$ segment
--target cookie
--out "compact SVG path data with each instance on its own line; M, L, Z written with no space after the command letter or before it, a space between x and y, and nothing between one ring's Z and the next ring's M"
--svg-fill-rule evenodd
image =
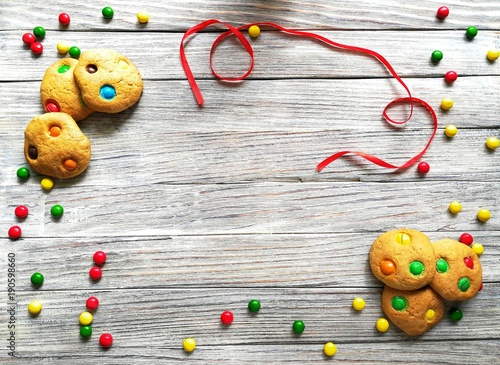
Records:
M475 252L468 246L458 241L451 239L443 239L433 243L435 254L435 268L436 274L430 284L432 288L444 298L451 301L460 301L469 299L475 296L481 287L482 281L482 269L480 261Z
M404 290L415 290L423 287L431 282L435 274L435 256L433 247L428 237L420 231L409 229L399 229L386 232L378 237L372 245L369 258L371 270L376 277L385 284L394 288Z
M75 58L63 58L53 63L46 71L41 84L40 91L42 104L46 112L63 112L69 114L75 121L79 121L90 115L94 111L86 106L81 96L80 90L74 78L73 72L78 62Z
M429 286L416 290L410 291L400 290L385 286L382 295L382 309L391 322L407 334L413 336L421 335L426 332L440 322L445 313L445 304L441 297Z
M74 70L74 75L77 83L80 88L83 100L92 109L100 112L113 113L118 113L132 106L139 100L143 90L143 82L140 73L134 64L126 57L116 52L109 49L96 49L86 51L82 53Z
M25 132L25 140L24 151L26 159L32 168L40 174L62 179L70 178L81 174L87 167L90 160L91 152L90 141L81 131L73 118L65 113L55 112L41 115L32 119L27 126Z

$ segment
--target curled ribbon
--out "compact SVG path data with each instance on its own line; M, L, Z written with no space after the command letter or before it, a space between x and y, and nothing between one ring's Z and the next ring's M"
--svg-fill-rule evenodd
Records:
M438 123L436 114L431 106L423 100L412 96L408 87L385 58L378 53L369 49L341 44L315 33L289 29L271 22L262 22L247 24L239 27L235 27L216 19L209 19L198 24L189 29L183 36L180 46L180 57L183 68L195 97L200 106L204 104L204 99L194 77L186 57L185 50L185 42L187 38L204 29L214 24L220 24L229 29L220 35L213 43L210 52L210 66L212 74L218 79L222 81L235 82L244 80L249 76L254 66L254 55L252 47L241 31L248 29L251 25L255 25L273 28L285 33L308 38L323 42L333 47L369 55L375 58L385 66L391 74L403 87L407 93L408 97L397 98L388 103L383 111L383 116L388 123L398 125L405 124L413 117L414 103L420 104L428 110L433 120L433 131L428 141L423 150L400 166L391 164L375 156L363 152L351 151L341 151L334 154L324 160L317 165L316 170L319 172L331 163L343 156L347 154L354 154L384 168L403 169L410 167L424 155L436 134ZM225 77L216 73L213 67L213 54L216 47L222 40L231 35L234 35L242 45L251 58L251 63L248 69L243 75L236 77ZM399 103L410 103L410 112L408 117L402 121L396 121L389 117L387 112L390 107Z

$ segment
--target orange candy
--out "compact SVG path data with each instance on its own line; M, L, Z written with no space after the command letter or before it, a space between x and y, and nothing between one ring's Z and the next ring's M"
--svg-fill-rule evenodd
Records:
M61 129L57 126L52 126L49 131L50 136L55 137L59 136L61 132Z
M63 165L66 169L71 171L76 169L77 167L77 162L71 159L68 159L63 162Z
M389 260L385 260L380 263L380 268L383 274L388 275L389 275L395 272L395 263Z

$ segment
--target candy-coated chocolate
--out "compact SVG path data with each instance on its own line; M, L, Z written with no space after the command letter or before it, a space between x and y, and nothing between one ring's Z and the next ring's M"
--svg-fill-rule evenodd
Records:
M364 309L365 305L365 301L363 298L359 297L355 298L354 299L352 302L352 306L356 311L360 311Z
M410 264L409 268L409 272L410 270L411 274L416 276L422 274L424 271L424 265L419 261L414 261Z
M477 214L477 218L482 222L486 222L487 221L491 218L491 214L489 210L485 209L480 209Z
M447 71L444 77L446 82L451 83L452 83L457 80L458 76L458 74L454 71Z
M196 341L192 338L186 338L183 342L183 348L185 351L190 353L191 352L196 348Z
M475 252L477 256L481 256L483 254L484 250L484 249L483 245L476 243L474 245L473 243L471 247L474 252Z
M248 28L248 33L250 37L255 38L259 37L261 32L260 27L256 25L253 25Z
M432 309L428 309L425 314L426 320L430 322L434 319L435 315L435 311Z
M227 326L231 324L233 321L234 317L232 312L228 311L223 311L220 317L221 322L225 325Z
M9 228L8 233L9 237L13 240L15 240L21 237L22 231L20 227L15 225Z
M337 350L336 345L332 342L327 342L324 346L323 350L325 355L331 357L335 355Z
M469 269L473 270L474 268L474 262L472 258L470 257L465 257L464 259L464 263Z
M107 100L111 100L116 97L116 91L114 87L110 85L103 85L100 90L100 94L102 98Z
M417 167L418 172L421 174L427 174L430 170L430 165L426 162L420 162Z
M52 216L58 218L62 216L64 212L64 208L61 205L57 204L53 206L52 205L51 212Z
M96 311L95 310L98 308L99 304L99 300L96 297L92 296L86 300L86 305L87 309Z
M104 264L106 260L107 256L105 252L101 251L96 251L93 255L93 259L95 263L95 264L100 266Z
M441 108L445 110L449 110L453 107L454 103L452 99L450 98L443 98L441 102Z
M111 334L109 333L104 333L100 336L99 341L99 342L102 348L109 348L112 346L113 342L113 338Z
M74 58L79 58L81 54L81 50L76 46L71 46L68 51L70 56Z
M500 56L500 50L498 49L489 49L487 53L487 59L491 61L493 61L497 60Z
M379 318L376 323L376 328L379 332L384 333L389 329L389 322L384 318Z
M447 17L449 14L449 8L445 6L442 6L438 8L436 15L439 19L443 19Z
M29 170L27 168L23 167L22 167L18 169L16 173L17 177L24 180L29 178L30 174Z
M112 8L110 7L104 7L102 10L102 14L105 19L112 19L114 15L114 12Z
M473 243L473 236L468 233L464 233L460 236L459 240L460 242L465 244L469 246Z
M66 42L62 41L60 42L58 42L56 48L57 46L57 50L60 54L64 54L68 53L68 52L70 48L70 44Z
M248 310L253 313L257 313L260 309L261 308L261 304L258 300L252 299L254 300L250 300L248 304Z
M39 39L43 39L45 37L46 33L45 29L44 28L40 26L36 26L33 30L33 33L35 37Z
M51 190L53 188L54 184L53 180L49 178L43 178L41 181L41 185L42 189L47 190Z
M436 263L436 271L440 273L444 273L448 271L449 267L449 266L448 262L444 259L438 259Z
M395 272L396 269L395 266L394 262L390 260L385 260L380 263L380 268L383 274L386 275L390 275Z
M292 325L293 330L296 334L300 334L304 332L305 328L305 325L303 321L299 320L295 321L294 320L293 327Z
M68 26L70 23L70 18L69 14L65 13L60 13L58 19L62 26Z
M42 308L42 303L38 300L32 300L28 305L28 310L31 315L37 315L41 312Z
M139 22L139 23L143 24L148 22L150 18L150 16L148 12L144 11L141 11L137 13L137 18Z
M472 39L477 36L478 32L477 28L475 26L471 26L466 29L466 34L467 38Z
M460 291L465 292L470 288L471 284L469 279L465 277L461 277L458 281L458 284L457 284Z
M92 333L92 327L88 325L85 325L80 327L80 333L81 337L86 338L90 337Z
M29 45L33 44L36 40L36 37L31 33L26 33L22 36L22 40L25 44Z
M30 50L31 48L32 53L37 54L37 55L42 53L43 51L43 45L39 42L35 42L30 45Z
M449 313L449 317L452 321L456 322L460 321L463 317L463 314L461 310L459 309L451 309Z
M489 137L486 141L486 145L489 149L494 150L499 147L500 143L499 139L495 137Z
M409 246L407 245L411 245L411 236L405 233L397 232L395 236L395 241L399 244Z
M447 137L452 138L458 133L458 130L456 126L454 125L447 125L444 132Z
M460 202L456 201L452 201L449 205L449 211L453 214L458 214L462 209L462 205Z
M72 159L67 159L63 161L63 166L66 170L71 171L75 170L78 166L77 162Z
M21 206L17 206L14 211L16 217L23 219L27 217L29 213L29 211L27 207L23 205L19 205Z
M92 323L93 319L93 315L89 312L85 311L86 312L82 312L79 316L79 321L81 325L89 325Z
M434 50L431 55L431 59L433 62L437 62L441 61L443 57L443 53L441 51L437 50Z
M49 133L51 137L58 137L61 133L61 128L57 126L54 126L49 129Z
M102 271L100 267L96 266L93 266L89 271L89 275L91 279L95 281L100 279L102 276Z
M406 298L400 296L396 296L392 298L391 304L394 309L398 311L405 311L408 306L408 302L406 299Z
M40 286L43 284L44 280L44 275L38 272L34 272L36 273L33 273L30 279L32 284L36 286Z

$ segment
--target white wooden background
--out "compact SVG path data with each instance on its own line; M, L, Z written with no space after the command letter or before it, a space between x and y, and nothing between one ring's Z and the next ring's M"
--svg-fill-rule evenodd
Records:
M498 278L500 246L499 153L486 150L484 140L499 133L500 62L487 62L487 49L500 47L500 4L498 0L402 1L326 1L235 0L103 1L74 4L62 1L0 1L0 232L0 364L178 364L240 364L399 363L500 364L500 282ZM95 114L80 123L83 132L91 139L93 156L86 174L68 181L58 181L50 193L41 190L36 172L25 182L18 181L15 170L26 164L23 155L23 131L30 118L42 113L38 90L46 67L59 58L55 46L61 39L85 49L107 46L131 58L142 72L145 90L137 106L116 115ZM382 335L373 326L382 313L380 306L381 284L372 277L367 263L370 244L381 232L399 227L419 228L433 240L469 232L486 248L482 258L485 288L475 299L459 304L465 317L455 325L447 318L427 334L412 339L393 326ZM382 109L391 99L407 95L380 63L366 56L336 50L316 42L265 30L252 44L257 64L249 80L232 86L213 80L208 63L209 48L221 28L214 27L190 40L187 56L207 102L198 108L179 61L179 43L186 29L211 17L236 25L271 20L284 26L315 31L335 41L368 48L385 55L415 95L433 105L439 117L439 132L424 159L432 166L429 174L421 178L414 167L397 173L366 163L355 157L345 157L317 174L315 165L334 152L346 149L366 151L399 165L418 152L427 141L433 124L421 108L404 128L389 128L381 118ZM17 274L16 359L8 357L7 253L15 253ZM215 67L225 76L244 72L249 60L236 41L226 41L216 52ZM90 341L80 339L78 317L90 295L100 298ZM21 35L39 24L47 28L43 54L37 58L22 44ZM109 254L102 280L93 284L87 274L97 249ZM99 333L110 331L115 339L112 349L104 351L98 345ZM44 309L37 318L30 317L25 306L33 299L41 299ZM222 328L218 317L223 310L232 310L236 317L230 328ZM13 211L18 204L26 204L31 210L27 219L17 223ZM336 343L339 351L331 361L322 354L322 347L328 340ZM35 270L45 274L45 284L37 291L28 280ZM7 229L16 223L23 228L23 237L14 242L7 238ZM193 336L199 345L191 355L182 351L182 340ZM368 303L362 313L353 313L351 300L361 295ZM151 12L150 23L141 27L134 16L141 8ZM260 299L263 309L254 317L245 308L252 298ZM57 17L63 10L73 17L68 29L59 29ZM464 211L453 217L446 209L451 200L461 200ZM475 219L479 208L489 208L493 217L483 225ZM296 318L307 323L302 336L294 336L290 327ZM456 124L460 133L452 140L442 135L445 124ZM58 222L49 215L51 205L63 204L65 214ZM446 85L442 76L450 69L460 73L454 85ZM479 27L479 35L470 42L463 34L470 24ZM104 21L99 11L106 5L116 10L112 21ZM456 104L448 113L439 109L439 102L449 96ZM444 4L452 11L445 21L436 20L435 13ZM445 57L438 65L429 62L432 50L441 49Z

